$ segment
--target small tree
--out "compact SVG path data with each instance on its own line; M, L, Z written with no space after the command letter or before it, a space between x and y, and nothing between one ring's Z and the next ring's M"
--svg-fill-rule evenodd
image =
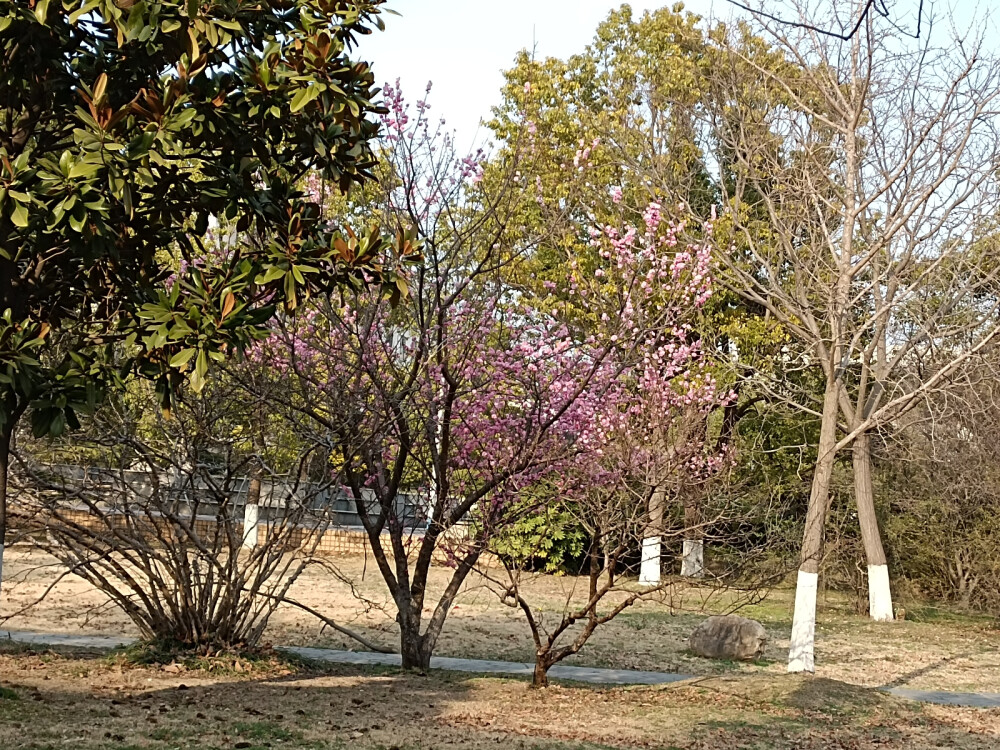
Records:
M682 538L692 531L686 500L693 494L705 495L704 486L728 459L703 429L709 415L732 400L735 394L720 392L698 344L687 325L679 325L611 355L622 357L610 383L600 383L601 400L591 423L580 426L579 448L557 475L548 479L577 524L586 531L588 542L583 573L587 582L582 601L574 602L572 593L554 622L531 603L525 584L533 572L520 563L524 558L502 558L508 578L500 590L502 600L520 608L527 620L535 647L534 687L546 686L550 667L581 650L597 629L640 600L662 592L671 581L660 577L660 546L665 540ZM690 316L685 308L706 302L708 243L678 251L674 227L659 233L655 210L647 213L647 231L607 232L613 252L603 253L613 269L631 268L622 275L626 278L640 266L647 266L643 284L636 290L635 305L657 305L656 299L670 298L677 321ZM656 582L628 577L630 559L641 546L645 574L649 535L656 539L655 565L657 570ZM703 503L703 528L724 517L724 509L715 514Z
M185 377L197 391L204 383L210 363L247 346L280 303L292 311L305 296L328 292L362 271L383 240L369 234L346 255L339 250L349 238L319 220L319 211L295 185L307 170L317 170L343 191L369 174L373 159L369 144L378 131L372 71L347 56L357 36L377 24L381 0L196 3L174 0L153 3L86 0L11 2L0 2L0 317L0 560L5 529L10 445L21 416L30 412L35 435L57 435L78 425L77 413L92 411L107 383L121 373L136 372L155 381L161 405L167 409ZM237 230L225 252L208 260L202 241L218 225ZM180 276L171 288L164 283L172 273Z
M687 228L667 221L656 203L647 208L644 227L610 232L604 241L578 226L585 243L595 241L594 265L570 261L563 279L538 298L514 283L517 267L547 236L524 237L508 230L507 217L519 204L521 187L517 161L484 169L476 157L459 158L449 140L430 126L423 101L415 118L393 91L387 127L391 139L377 212L398 222L401 238L415 227L426 260L409 281L404 303L392 310L389 301L365 291L345 295L342 303L317 305L315 316L286 325L266 347L274 362L294 376L290 403L319 427L352 494L378 566L397 607L404 667L426 668L453 601L492 539L532 511L531 488L554 479L581 455L597 449L596 422L630 379L639 387L643 363L654 359L666 368L674 355L689 351L687 317L708 297L708 244L676 248ZM428 573L433 560L444 555L456 569L425 624ZM415 523L403 513L404 504L422 521Z

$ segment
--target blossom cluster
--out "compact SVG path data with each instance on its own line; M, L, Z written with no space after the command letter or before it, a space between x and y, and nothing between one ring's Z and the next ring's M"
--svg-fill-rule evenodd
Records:
M693 320L712 295L712 226L693 227L653 201L642 211L640 223L586 227L594 260L571 259L563 277L543 283L548 296L533 297L495 273L481 272L495 246L468 246L457 240L428 245L428 270L395 308L375 289L361 289L288 322L253 354L302 385L311 409L322 409L340 444L341 454L377 493L392 485L393 466L407 463L402 475L415 487L436 486L430 495L456 502L475 496L483 528L500 525L527 490L541 482L571 493L583 486L622 486L641 474L672 472L672 482L695 481L718 469L725 459L706 447L704 433L689 427L734 398L718 384L698 339ZM395 140L395 189L390 208L418 224L424 236L432 236L436 211L459 215L454 203L483 174L483 152L460 158L449 139L429 129L424 105L413 120L397 88L387 86L385 126ZM599 141L581 142L574 164L583 165ZM621 189L611 188L615 204L620 201Z

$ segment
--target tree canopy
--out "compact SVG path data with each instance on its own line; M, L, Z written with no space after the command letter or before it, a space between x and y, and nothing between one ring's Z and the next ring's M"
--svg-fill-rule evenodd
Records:
M292 310L305 295L330 291L349 278L374 278L380 269L366 267L383 241L377 231L355 233L320 221L318 209L299 187L306 172L318 173L344 190L370 176L378 91L369 65L349 58L357 37L380 25L380 1L301 0L192 2L188 0L83 0L11 2L0 2L0 300L0 425L6 431L24 410L32 409L35 432L57 434L76 423L75 411L93 404L109 370L109 347L115 345L118 363L156 380L164 408L185 376L200 389L212 360L245 346L280 304Z

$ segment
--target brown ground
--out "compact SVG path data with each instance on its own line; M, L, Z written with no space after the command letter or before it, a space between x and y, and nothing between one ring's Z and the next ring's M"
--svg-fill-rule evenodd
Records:
M868 687L895 685L927 689L1000 692L1000 633L989 620L907 605L908 615L921 620L878 625L854 614L841 596L829 595L821 607L817 637L817 676ZM761 604L745 608L741 613L762 620L772 637L764 663L739 665L702 660L687 653L685 639L704 614L696 611L701 591L673 591L673 602L643 602L602 628L571 664L683 672L699 675L751 673L777 676L783 674L792 605L791 591L776 590ZM450 615L437 651L438 655L531 661L532 646L522 614L501 604L480 578L469 584ZM372 562L359 558L340 558L334 562L368 600L386 607L364 607L345 585L320 568L309 570L293 587L292 596L382 643L394 645L394 627L386 592ZM57 632L131 635L135 632L127 618L105 603L102 595L78 578L65 578L38 607L0 624L0 628ZM0 614L9 615L35 599L58 575L50 560L20 548L9 549L4 569L5 579ZM284 607L273 618L267 637L275 644L362 648L330 630L322 633L319 623L300 611ZM582 584L571 577L544 576L531 583L530 598L557 612L569 593ZM452 571L444 567L435 568L431 584L440 592ZM726 604L721 600L709 601L705 611L714 611Z
M0 748L7 750L200 750L286 748L293 750L427 750L448 747L476 750L501 747L564 750L607 747L757 750L922 750L926 749L985 750L1000 746L1000 711L923 707L868 690L825 679L767 675L714 677L666 687L608 688L561 686L532 691L521 681L442 673L421 677L392 671L340 667L320 672L282 668L278 663L250 674L216 673L176 667L135 668L103 655L29 650L0 645Z

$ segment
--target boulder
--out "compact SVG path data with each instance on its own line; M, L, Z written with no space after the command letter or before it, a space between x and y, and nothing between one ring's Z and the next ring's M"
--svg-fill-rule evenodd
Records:
M768 638L764 627L757 621L734 615L709 617L697 626L689 638L689 649L697 655L709 658L735 660L755 660L761 658L764 653Z

